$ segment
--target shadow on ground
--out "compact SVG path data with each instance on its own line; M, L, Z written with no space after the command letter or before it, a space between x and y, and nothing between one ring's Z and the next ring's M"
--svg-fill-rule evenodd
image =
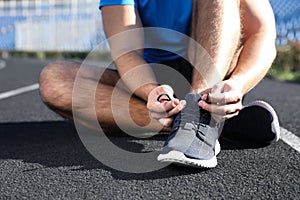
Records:
M177 166L169 166L154 172L152 172L141 174L134 174L122 172L112 169L104 165L91 156L89 152L84 147L80 140L73 123L66 121L51 121L47 122L30 122L8 123L0 123L0 160L21 160L26 163L40 164L46 167L73 167L73 170L82 170L101 169L110 171L113 177L124 180L133 179L145 180L146 179L160 179L166 177L180 176L188 174L205 173L207 170L188 168L184 168L184 170ZM139 139L127 137L111 137L110 140L123 149L134 152L143 152L145 146L137 141L148 140L159 141L162 145L167 136L156 136L148 139ZM222 139L221 143L223 150L230 149L257 148L250 145L244 145L236 143L231 143Z

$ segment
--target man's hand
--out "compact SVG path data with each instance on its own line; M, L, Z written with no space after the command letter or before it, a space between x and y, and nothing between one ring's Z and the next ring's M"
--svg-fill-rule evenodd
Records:
M237 115L242 108L242 98L243 96L241 90L238 83L233 80L226 80L217 84L211 89L210 93L205 94L202 96L202 100L199 101L199 106L208 111L211 112L212 117L218 122L221 122L233 117Z
M148 97L147 108L149 109L150 115L153 118L157 120L165 127L170 127L172 124L173 120L173 116L178 113L185 107L186 103L183 99L181 102L178 98L174 98L174 92L172 88L170 86L166 85L162 85L157 87L151 91ZM165 94L159 99L158 98L161 94ZM165 98L170 96L170 99Z

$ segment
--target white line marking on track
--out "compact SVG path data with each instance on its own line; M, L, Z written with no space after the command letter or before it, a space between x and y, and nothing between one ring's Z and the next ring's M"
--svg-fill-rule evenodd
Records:
M23 87L13 90L1 93L0 94L0 100L6 99L17 95L32 91L37 90L39 88L39 84L37 83L35 84L34 84L27 86Z
M0 70L4 69L6 66L6 62L2 60L0 60Z
M295 135L289 131L281 127L281 137L280 135L281 140L282 140L287 144L300 153L300 138Z

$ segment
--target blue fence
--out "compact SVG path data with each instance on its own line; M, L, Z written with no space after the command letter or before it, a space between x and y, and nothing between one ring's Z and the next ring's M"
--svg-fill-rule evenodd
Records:
M277 35L277 45L284 45L288 43L288 41L296 41L300 42L300 1L298 0L270 0L273 9L275 14L276 23Z
M101 17L100 12L97 7L99 0L20 0L16 0L6 1L0 0L0 50L17 50L34 51L38 50L51 51L88 51L94 48L100 41L104 39L104 34L102 30ZM103 44L103 48L108 48L107 44Z
M62 27L64 21L67 24L80 22L81 19L82 24L90 23L86 27L98 25L100 26L95 30L91 29L90 32L85 32L79 29L73 30L65 30L61 27L61 32L65 32L67 34L81 32L82 36L77 35L73 37L69 37L70 41L64 40L64 46L60 44L61 49L57 48L59 50L72 50L76 51L81 50L83 51L90 50L102 40L104 36L101 27L101 20L97 9L98 1L96 0L88 4L79 0L80 4L77 5L75 12L70 14L72 10L72 1L68 4L58 4L50 5L46 3L42 3L39 5L28 5L27 9L30 11L34 11L39 8L41 12L39 15L34 12L26 14L22 13L25 9L19 4L15 6L15 15L10 15L11 8L3 5L0 9L0 50L28 50L28 45L20 45L20 43L29 40L34 42L33 37L45 38L48 33L51 38L49 31L44 33L40 31L40 35L34 36L29 32L27 38L22 37L23 33L22 27L28 27L30 30L36 24L59 23ZM270 0L275 16L277 28L277 45L284 45L288 43L288 41L300 41L300 0ZM43 49L41 45L37 45L36 50L46 50L50 45L44 42L45 49ZM81 48L70 44L76 40L76 45L83 47ZM34 50L35 46L30 46L30 50ZM93 8L95 9L91 12L86 10ZM56 34L60 35L60 33L51 33L52 34ZM21 26L22 24L26 24L26 26ZM107 49L107 46L102 47ZM60 29L57 25L56 28ZM56 12L57 10L62 12Z
M15 48L15 23L27 20L25 16L0 16L0 49L4 49L4 50L8 49L10 50Z

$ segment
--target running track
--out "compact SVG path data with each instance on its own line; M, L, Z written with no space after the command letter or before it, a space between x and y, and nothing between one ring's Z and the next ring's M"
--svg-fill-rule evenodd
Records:
M284 199L300 199L300 152L299 148L300 126L300 84L278 82L265 79L247 97L246 102L256 99L261 99L270 102L278 113L281 122L283 137L278 143L265 147L254 148L256 147L235 144L223 143L221 152L218 157L219 164L215 169L207 170L190 169L170 166L160 170L143 174L133 174L117 171L106 166L97 161L87 152L82 144L72 123L65 121L54 113L49 110L41 103L38 91L38 74L47 61L42 61L27 59L8 59L0 62L0 199L160 199ZM166 138L161 136L150 139L135 139L124 137L115 137L111 140L120 147L136 152L140 152L146 149L159 150Z

